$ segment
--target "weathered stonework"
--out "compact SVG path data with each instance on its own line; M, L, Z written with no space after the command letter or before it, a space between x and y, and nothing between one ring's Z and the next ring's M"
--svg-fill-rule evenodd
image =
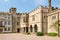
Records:
M14 8L12 7L12 8L10 8L9 12L7 13L6 12L0 12L0 15L1 17L0 17L0 24L3 24L2 26L0 25L1 26L0 29L1 31L0 32L4 33L4 32L8 32L9 33L9 32L15 32L15 33L27 33L27 32L30 32L30 33L42 32L43 34L49 33L50 32L58 33L58 31L55 30L54 28L50 28L52 24L53 25L53 23L55 23L55 21L59 21L60 20L60 9L59 8L53 8L53 7L51 7L51 0L48 0L48 2L49 4L48 4L48 7L41 6L31 11L31 12L28 13L16 13L16 8ZM10 25L4 25L5 21L7 21L10 20ZM8 15L10 15L10 19L7 19L5 18L5 15L6 17L9 17ZM7 31L3 31L4 29L6 30L5 27L7 27ZM9 30L8 27L10 27L10 31L8 31ZM1 14L4 15L2 18ZM3 21L1 22L1 21ZM2 23L2 22L4 22ZM7 16L6 15L7 15ZM59 25L58 26L59 26ZM53 26L52 26L53 27ZM58 30L58 29L57 30Z

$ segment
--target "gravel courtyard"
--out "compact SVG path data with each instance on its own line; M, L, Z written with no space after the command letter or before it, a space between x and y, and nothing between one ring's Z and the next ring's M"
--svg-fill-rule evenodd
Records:
M11 34L0 34L0 40L60 40L60 37L56 37L44 36L38 36L32 35L28 35L17 33L13 33Z

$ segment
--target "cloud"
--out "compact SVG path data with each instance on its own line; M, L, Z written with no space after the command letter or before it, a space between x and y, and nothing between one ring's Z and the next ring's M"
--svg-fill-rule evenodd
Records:
M5 2L9 2L9 0L4 0Z
M9 2L11 0L0 0L0 2Z
M39 5L44 4L45 0L34 0L34 5Z

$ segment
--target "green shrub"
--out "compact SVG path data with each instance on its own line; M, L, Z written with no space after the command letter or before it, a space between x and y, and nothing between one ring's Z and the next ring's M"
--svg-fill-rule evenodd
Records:
M57 33L49 33L46 35L51 36L57 36Z
M59 36L60 38L60 33Z
M42 32L37 32L36 35L38 36L42 36L43 35Z
M27 32L28 33L24 33L28 35L31 33Z

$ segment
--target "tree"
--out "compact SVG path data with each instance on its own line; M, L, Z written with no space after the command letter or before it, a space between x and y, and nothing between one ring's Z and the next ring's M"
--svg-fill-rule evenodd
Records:
M60 29L60 19L58 24L58 21L56 21L53 23L52 24L50 27L50 28L54 28L57 32L58 30L58 25L59 27L59 31Z

